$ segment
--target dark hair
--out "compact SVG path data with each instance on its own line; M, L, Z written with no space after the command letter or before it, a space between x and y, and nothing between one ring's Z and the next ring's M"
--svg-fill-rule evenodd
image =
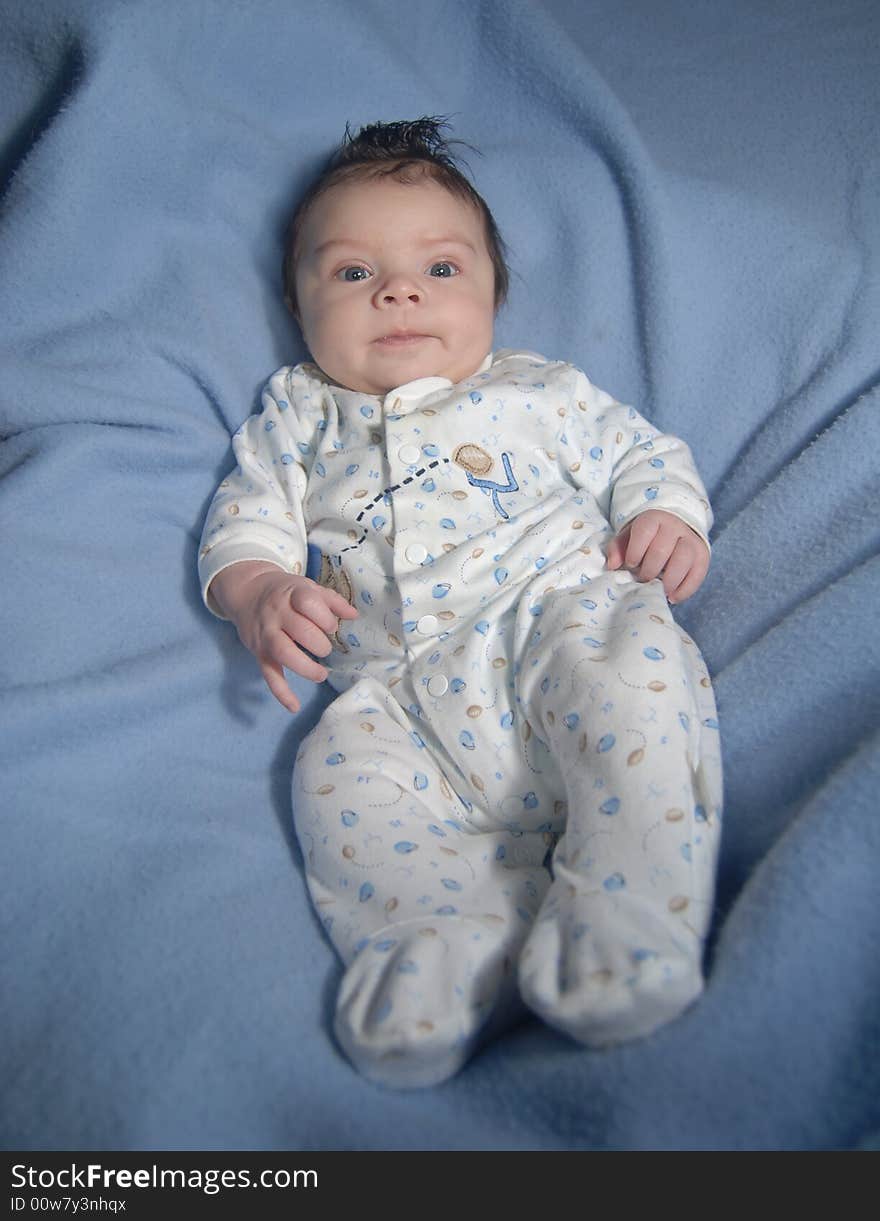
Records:
M289 223L283 266L285 298L292 312L297 313L295 274L301 230L308 212L319 197L336 185L357 178L391 177L408 184L427 176L471 204L483 218L487 245L495 275L495 307L499 307L506 298L509 280L504 243L490 209L462 171L450 150L450 144L463 142L446 140L441 133L450 125L443 116L426 116L416 120L373 124L363 127L353 137L348 124L342 142L298 204Z

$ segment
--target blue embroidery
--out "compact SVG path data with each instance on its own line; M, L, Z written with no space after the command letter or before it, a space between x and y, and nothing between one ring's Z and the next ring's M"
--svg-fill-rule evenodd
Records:
M509 515L502 507L499 500L499 493L511 493L519 490L519 486L513 474L509 456L506 452L501 455L505 473L507 477L507 483L503 484L483 478L476 477L469 471L465 472L471 485L486 491L491 492L493 504L499 515L505 520L509 520Z

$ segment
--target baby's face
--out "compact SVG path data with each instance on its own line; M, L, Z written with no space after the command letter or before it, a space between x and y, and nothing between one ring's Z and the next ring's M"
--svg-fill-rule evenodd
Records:
M379 396L418 377L441 376L455 383L474 373L491 349L494 318L494 269L485 241L482 219L470 204L428 178L409 184L386 178L341 183L316 200L303 225L296 274L298 319L312 358L333 381L347 388Z

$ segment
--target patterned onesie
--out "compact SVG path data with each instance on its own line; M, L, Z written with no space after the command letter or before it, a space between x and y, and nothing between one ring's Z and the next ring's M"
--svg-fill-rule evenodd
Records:
M605 568L604 550L611 537L646 507L671 511L706 539L712 514L687 446L593 386L579 369L526 352L499 352L458 386L441 377L418 379L379 397L338 388L310 363L278 371L263 394L263 409L234 434L238 468L217 490L203 533L199 567L208 607L212 576L239 560L268 560L295 574L320 552L316 579L342 593L361 614L340 624L327 665L338 696L300 748L294 771L294 810L311 896L345 967L334 1023L341 1045L361 1072L380 1083L405 1087L436 1083L457 1070L485 1032L509 1020L520 998L550 1023L594 1047L644 1035L679 1014L702 990L701 951L711 912L721 804L720 748L712 688L698 649L673 621L660 580L644 583Z

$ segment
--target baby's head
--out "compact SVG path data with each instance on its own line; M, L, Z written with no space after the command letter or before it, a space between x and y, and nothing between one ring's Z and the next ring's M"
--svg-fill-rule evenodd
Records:
M456 383L474 373L491 350L495 312L506 296L508 276L502 239L489 209L456 164L441 133L443 120L424 118L416 121L372 125L347 138L298 206L291 222L284 267L286 297L312 356L328 377L349 389L379 395L420 377L439 376Z

